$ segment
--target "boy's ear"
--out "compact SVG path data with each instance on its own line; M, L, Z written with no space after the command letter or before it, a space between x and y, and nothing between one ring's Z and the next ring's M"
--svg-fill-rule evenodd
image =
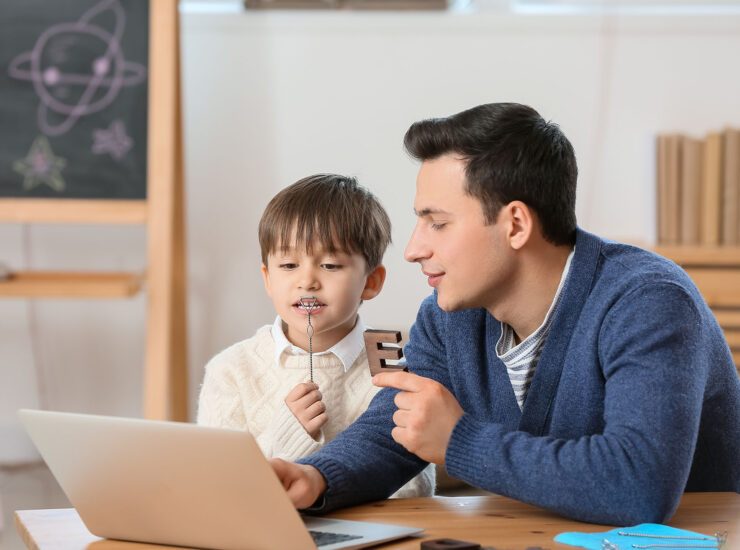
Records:
M268 297L271 297L271 292L269 276L267 265L263 264L261 266L261 272L266 293L267 293Z
M386 270L383 265L379 265L367 275L365 286L361 295L361 300L370 300L379 294L383 287L386 276Z

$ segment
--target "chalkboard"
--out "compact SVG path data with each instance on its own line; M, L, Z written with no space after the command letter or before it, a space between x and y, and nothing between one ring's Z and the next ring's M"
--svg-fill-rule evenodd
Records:
M145 199L147 195L147 134L149 2L140 0L0 0L0 197L80 199Z

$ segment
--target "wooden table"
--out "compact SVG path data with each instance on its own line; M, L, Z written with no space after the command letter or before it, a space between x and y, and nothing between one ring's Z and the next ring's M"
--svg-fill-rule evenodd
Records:
M422 538L408 539L383 545L383 549L419 550L420 541L444 537L473 541L485 545L495 546L496 550L522 550L533 545L551 549L562 548L574 548L553 542L553 536L564 531L599 532L612 527L584 523L568 520L538 508L500 496L491 495L470 497L443 497L388 500L338 511L330 515L337 518L395 523L423 527L425 532ZM15 512L16 525L26 545L31 549L78 550L161 550L169 547L100 539L89 533L74 509L30 510ZM727 530L729 535L726 550L740 548L740 495L736 493L691 493L684 496L678 511L670 522L672 526L708 534Z

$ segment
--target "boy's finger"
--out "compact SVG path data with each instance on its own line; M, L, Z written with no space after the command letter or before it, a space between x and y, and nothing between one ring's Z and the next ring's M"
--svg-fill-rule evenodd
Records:
M306 410L306 414L307 418L312 419L324 412L325 412L326 408L322 401L316 401L309 406Z
M309 383L299 383L292 389L286 397L286 400L291 401L296 401L310 392L318 388L315 384Z
M396 372L380 373L372 377L372 383L379 387L390 387L404 391L417 392L421 390L426 379L417 375L407 372L400 371Z
M327 414L324 412L309 421L306 425L306 430L310 433L314 432L320 428L327 422L328 418Z
M317 390L313 390L298 399L299 405L304 408L306 408L312 404L318 401L322 401L322 394Z

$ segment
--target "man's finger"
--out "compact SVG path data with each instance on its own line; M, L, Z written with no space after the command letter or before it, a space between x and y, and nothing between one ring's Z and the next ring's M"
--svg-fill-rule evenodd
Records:
M399 371L397 372L380 373L375 375L372 379L373 384L379 387L390 387L404 391L415 392L420 391L427 379L426 378L407 372Z
M399 444L408 450L405 444L405 429L398 427L394 427L391 432L392 438Z
M395 425L400 428L405 428L408 424L408 419L409 417L407 411L398 410L393 414L392 419Z
M271 466L275 472L277 476L283 485L286 490L291 483L290 476L290 469L289 464L285 461L281 459L274 458L269 460Z
M405 410L411 410L414 400L414 396L411 392L401 391L394 396L394 403L398 409Z

